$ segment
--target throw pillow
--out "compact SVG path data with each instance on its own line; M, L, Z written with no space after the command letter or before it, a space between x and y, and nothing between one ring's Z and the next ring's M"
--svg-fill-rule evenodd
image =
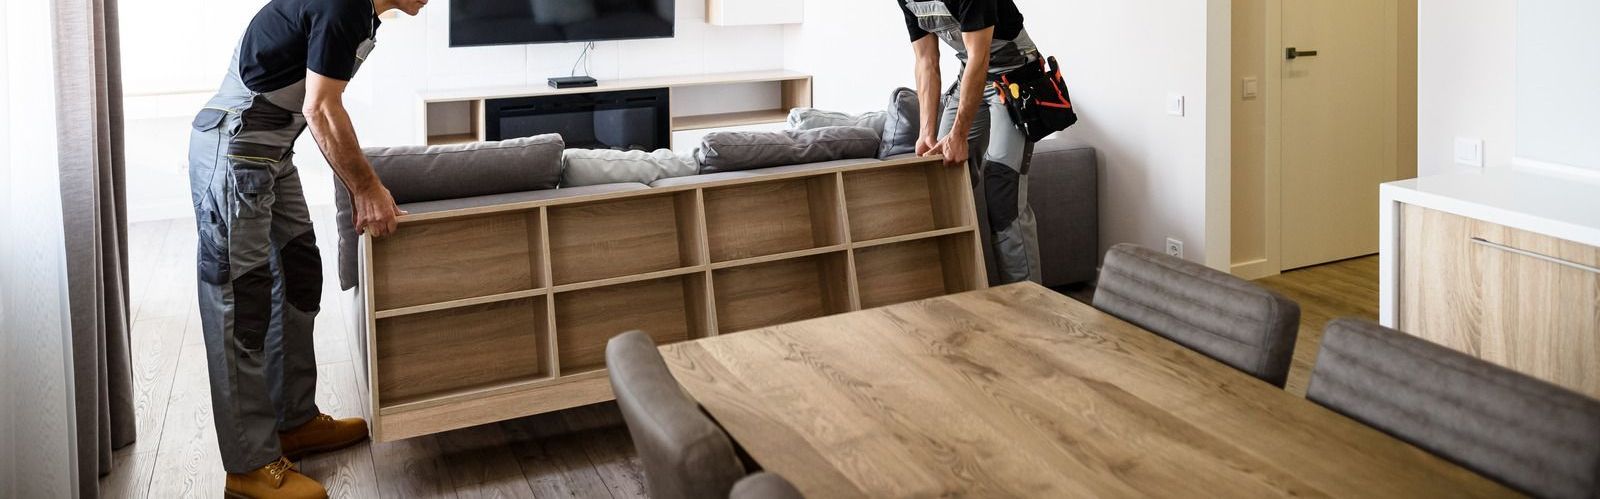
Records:
M703 138L701 147L695 152L703 174L838 160L875 157L879 149L880 133L866 127L824 127L808 130L788 130L773 132L711 132Z
M667 149L661 149L651 152L634 150L628 151L577 149L567 149L564 154L565 168L562 175L561 187L574 187L614 183L631 182L646 184L662 179L697 174L698 166L691 157L680 156Z
M852 126L865 127L881 132L884 127L886 116L884 111L876 111L860 114L851 114L833 111L828 111L812 108L795 108L790 111L787 121L790 129L801 130L806 130L830 126Z
M902 87L895 90L891 95L891 100L886 111L886 120L882 135L882 140L877 157L881 159L897 155L915 152L915 144L920 132L920 113L918 96L914 90Z

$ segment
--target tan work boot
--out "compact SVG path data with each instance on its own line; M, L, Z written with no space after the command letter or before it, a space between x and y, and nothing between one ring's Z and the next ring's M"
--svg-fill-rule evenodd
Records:
M240 474L228 474L226 478L225 497L232 499L326 499L328 494L321 484L293 469L293 465L288 459L280 457L280 459L248 473Z
M294 429L279 433L280 445L283 454L293 460L298 460L308 455L341 449L363 441L368 437L368 425L362 418L335 419L327 414L320 415Z

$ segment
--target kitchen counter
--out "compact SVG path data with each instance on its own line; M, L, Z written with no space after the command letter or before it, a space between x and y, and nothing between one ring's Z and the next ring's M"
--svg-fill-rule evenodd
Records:
M1600 275L1600 178L1515 168L1494 168L1387 183L1380 187L1380 323L1388 326L1600 398Z

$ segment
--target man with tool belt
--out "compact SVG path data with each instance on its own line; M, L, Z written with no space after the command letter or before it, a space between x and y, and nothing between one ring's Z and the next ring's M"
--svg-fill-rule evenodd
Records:
M194 119L189 156L191 190L199 233L198 256L199 304L210 379L214 421L223 466L227 472L226 497L326 498L324 487L295 470L290 460L355 444L367 438L367 423L360 418L336 419L320 412L315 402L317 369L312 328L321 303L322 267L292 150L297 137L308 127L328 162L352 194L356 228L378 237L394 231L400 210L363 155L340 96L374 45L379 14L395 8L415 16L427 0L272 0L255 15L239 43L219 91Z
M1035 216L1027 201L1027 176L1032 147L1025 134L1014 125L990 79L1038 61L1038 52L1023 26L1023 17L1012 0L896 0L902 9L916 58L917 89L920 103L921 129L915 150L918 155L943 154L947 164L954 166L966 161L972 171L974 185L983 195L1000 283L1041 280ZM941 82L938 41L953 47L964 68L958 81L942 96L939 91Z

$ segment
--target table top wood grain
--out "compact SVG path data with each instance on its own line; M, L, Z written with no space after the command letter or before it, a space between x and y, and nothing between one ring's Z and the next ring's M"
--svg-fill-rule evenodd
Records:
M1090 307L1031 283L948 296L665 346L661 349L675 376L765 469L785 476L809 497L1122 497L1126 496L1203 497L1467 497L1516 495L1500 485L1368 427Z

